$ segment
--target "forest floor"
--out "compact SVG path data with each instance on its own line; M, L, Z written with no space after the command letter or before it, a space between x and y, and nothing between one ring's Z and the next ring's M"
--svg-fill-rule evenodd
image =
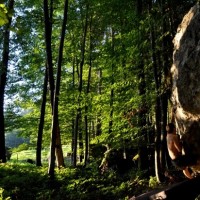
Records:
M182 173L174 171L166 174L167 179L165 183L159 184L157 182L155 176L147 176L147 172L140 172L135 169L131 169L128 173L120 174L113 170L110 170L102 174L99 168L99 164L95 161L92 162L85 167L79 166L76 168L71 168L66 160L66 167L64 168L55 170L55 179L51 181L48 175L48 161L46 158L46 164L42 167L36 167L34 163L32 164L27 162L27 159L34 159L35 151L28 150L13 154L9 162L0 164L0 200L95 200L127 200L135 196L136 197L148 192L166 188L170 185L180 182L184 180Z
M134 170L126 174L120 175L113 171L102 174L98 171L94 164L84 168L80 166L75 169L68 167L58 170L57 168L55 180L52 181L48 176L48 171L47 167L37 167L34 165L29 163L21 162L15 163L9 162L5 164L1 163L0 166L0 200L6 200L10 199L15 200L53 200L90 200L94 199L99 200L127 200L133 196L137 196L143 193L151 190L156 187L162 187L157 185L154 176L149 179L141 178L142 174L138 174Z

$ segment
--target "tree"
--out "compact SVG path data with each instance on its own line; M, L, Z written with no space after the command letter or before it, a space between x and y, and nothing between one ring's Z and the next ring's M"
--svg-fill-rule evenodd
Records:
M54 93L53 110L53 121L51 139L51 160L49 168L49 176L50 174L51 178L54 178L54 172L55 158L54 160L55 154L55 148L59 149L60 152L62 149L62 147L57 145L62 145L60 144L60 140L58 133L59 121L58 114L58 105L59 99L58 101L60 89L61 70L61 69L63 57L63 53L64 41L66 29L67 20L68 10L68 0L65 1L65 2L63 18L63 22L61 32L60 44L59 48L58 61L57 68L56 81L56 85ZM57 159L59 160L60 159L57 155ZM62 154L62 152L58 153L61 154ZM61 162L64 163L64 161Z
M43 131L44 125L45 112L46 102L47 91L48 79L47 68L46 66L45 73L43 88L43 91L42 100L40 116L40 120L38 130L37 143L36 160L36 165L38 166L42 166L41 159L42 142Z
M1 162L6 162L6 158L5 139L5 133L4 114L4 99L6 82L7 74L9 59L9 54L10 48L9 50L10 42L10 31L12 19L12 16L9 16L8 21L4 28L3 48L2 55L2 59L0 63L0 119L1 123L0 124L0 158ZM14 0L10 0L8 3L8 9L11 11L13 11L14 7Z
M78 93L79 91L78 98L78 107L76 113L75 125L73 142L74 140L73 149L73 164L74 168L76 165L77 159L77 144L78 134L79 136L79 140L82 144L82 132L81 123L82 111L80 105L81 107L81 102L83 83L83 68L85 60L85 50L87 33L88 25L88 10L89 6L90 5L86 4L86 8L85 21L83 29L83 34L81 44L81 54L80 67L78 70ZM84 13L83 11L81 7L82 14ZM81 148L83 148L81 143L80 148ZM84 149L82 149L81 153L82 155L83 150ZM79 160L82 161L82 159Z

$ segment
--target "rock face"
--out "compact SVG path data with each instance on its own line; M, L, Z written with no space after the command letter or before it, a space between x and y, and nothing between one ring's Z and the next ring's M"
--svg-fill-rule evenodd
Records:
M173 106L173 110L177 127L180 134L184 142L185 151L197 155L200 160L200 5L196 4L195 6L191 8L189 12L186 14L178 28L177 33L173 41L174 45L173 60L173 64L171 68L172 80L172 96L171 98Z

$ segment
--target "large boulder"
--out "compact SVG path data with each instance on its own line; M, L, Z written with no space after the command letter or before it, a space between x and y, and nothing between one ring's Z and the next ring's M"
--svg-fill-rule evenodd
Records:
M181 23L178 28L177 33L173 41L174 45L173 60L173 64L171 68L172 80L172 99L173 111L177 127L182 139L184 142L184 146L186 153L195 154L199 160L200 156L200 7L198 3L191 8L189 12L185 15ZM198 165L193 167L197 169L200 168Z

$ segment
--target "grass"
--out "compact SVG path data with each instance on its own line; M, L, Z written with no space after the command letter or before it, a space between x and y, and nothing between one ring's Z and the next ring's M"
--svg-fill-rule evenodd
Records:
M61 169L60 170L56 169L56 176L54 181L50 180L47 173L48 170L47 167L37 167L34 165L27 163L14 163L10 162L5 164L0 164L0 199L3 200L9 199L16 200L63 200L90 200L94 199L99 200L105 200L109 199L116 200L125 200L134 195L138 195L148 188L148 180L142 180L137 177L134 172L123 176L119 176L115 171L111 171L103 175L97 171L98 167L95 163L92 163L86 168L79 166L75 169L70 167Z
M12 153L11 158L10 157L11 162L23 162L27 160L28 159L32 159L34 162L36 159L36 150L34 148L30 148L27 150L16 151ZM48 163L48 160L49 148L44 148L46 149L43 149L41 153L42 161L44 164ZM65 156L66 153L64 152L70 152L70 146L68 145L63 145L62 148Z
M122 175L112 170L110 170L103 175L99 170L99 166L95 160L85 167L79 165L76 169L69 166L65 168L55 170L56 177L53 181L49 179L48 174L47 161L48 149L42 151L43 167L37 167L33 164L27 163L26 160L29 159L35 160L36 152L34 148L13 153L10 161L5 164L0 164L0 200L52 200L94 200L92 199L101 200L126 200L135 195L138 195L152 189L149 180L142 178L142 173L138 174L138 172L133 170L128 173ZM67 146L62 152L69 152L69 148Z
M13 153L11 157L11 161L21 161L29 159L35 160L36 151L34 150L24 150L20 152L17 152Z

